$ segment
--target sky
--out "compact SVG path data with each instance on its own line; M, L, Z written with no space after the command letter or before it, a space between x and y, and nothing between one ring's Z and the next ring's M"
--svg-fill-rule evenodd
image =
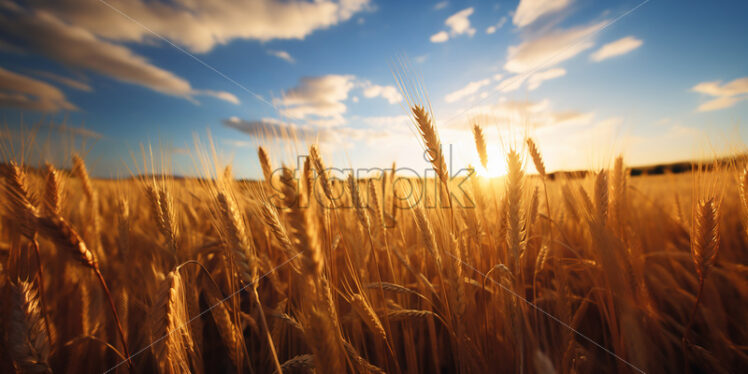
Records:
M318 143L327 162L339 167L389 167L393 161L416 170L424 170L423 150L409 117L408 103L429 103L445 150L455 169L479 163L470 128L477 123L485 130L489 153L489 170L478 170L489 176L503 173L503 154L508 148L521 146L524 135L535 138L550 170L606 167L620 153L631 166L699 158L727 151L742 151L748 134L748 4L744 1L665 1L519 0L493 2L471 1L296 0L198 1L92 0L28 1L0 1L0 113L4 127L0 134L6 145L16 141L31 128L37 130L37 159L69 166L60 156L75 150L83 154L93 174L100 177L128 176L141 170L141 147L152 147L175 174L202 174L195 143L214 146L220 162L232 162L236 176L255 179L261 175L256 153L259 144L269 147L274 163L295 165L297 153L304 154L307 144Z

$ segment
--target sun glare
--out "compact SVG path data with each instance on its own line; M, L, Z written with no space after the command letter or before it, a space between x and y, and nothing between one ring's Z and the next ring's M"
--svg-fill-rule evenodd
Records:
M489 160L487 163L487 167L485 168L481 165L475 166L476 173L480 176L486 178L496 178L505 176L507 174L506 167L505 163Z

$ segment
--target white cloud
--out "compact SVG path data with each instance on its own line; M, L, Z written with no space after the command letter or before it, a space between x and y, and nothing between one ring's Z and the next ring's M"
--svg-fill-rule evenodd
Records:
M703 82L698 84L691 89L693 91L714 96L734 96L748 93L748 77L742 77L744 78L739 78L725 84L721 84L721 81L717 81Z
M566 74L566 70L562 68L552 68L544 71L532 74L528 79L527 84L527 89L531 91L536 89L540 86L543 81L553 79L564 76Z
M486 34L492 34L503 27L507 20L507 18L505 17L501 17L497 24L490 26L485 30Z
M491 79L482 79L484 80L474 81L469 83L465 86L457 90L446 95L444 100L448 103L452 103L460 100L479 91L482 88L491 83Z
M625 54L636 49L642 45L642 41L632 36L628 36L604 45L590 56L591 61L599 62L609 58Z
M471 25L468 17L473 14L474 10L472 7L470 7L454 14L446 19L445 23L450 29L450 33L452 36L464 34L471 36L475 34L475 29L471 27Z
M446 42L449 38L449 34L445 31L441 31L435 34L434 34L430 37L430 41L433 43L439 43Z
M441 43L447 41L451 37L466 34L471 37L475 34L476 30L471 27L469 16L473 14L474 9L471 7L462 10L452 15L445 20L445 24L448 28L449 32L445 31L441 31L431 36L430 41L434 43Z
M439 10L443 9L447 7L449 3L448 1L442 1L435 4L433 9L435 10Z
M294 120L303 120L302 124L316 128L336 128L346 123L344 116L347 110L346 102L352 90L370 99L379 97L386 100L392 105L402 101L402 97L394 86L388 86L378 85L366 80L359 79L353 75L340 75L332 74L318 77L303 77L296 86L283 93L281 97L274 100L274 104L279 106L279 111L281 115ZM350 101L359 102L358 96L352 96Z
M240 104L240 100L233 94L224 91L204 90L196 90L195 93L214 97L228 102L236 105Z
M270 50L266 51L271 55L284 60L290 63L295 63L295 59L286 51L280 50Z
M247 0L243 1L225 0L202 1L186 0L160 1L138 0L108 0L107 4L129 17L126 17L97 0L60 0L51 2L33 2L36 7L53 13L67 22L85 29L98 36L109 40L127 42L144 42L154 38L148 30L127 18L134 19L156 33L194 52L207 52L217 45L225 44L234 39L250 39L262 41L277 39L303 39L314 31L328 28L348 20L354 15L369 8L369 0L320 0L311 2L298 0Z
M570 5L572 1L570 0L521 0L513 16L513 22L516 26L521 27L527 26L543 16L554 13L564 9Z
M718 110L725 109L731 107L737 103L741 101L746 99L746 97L739 97L725 96L723 97L719 97L708 101L700 105L697 109L697 111L701 112Z
M275 103L284 106L280 109L281 115L294 119L306 119L310 117L318 117L317 119L335 120L340 121L347 108L343 102L348 98L348 94L354 86L354 75L327 75L319 77L308 77L302 78L297 86L284 93L281 99L276 99Z
M524 73L542 67L549 67L567 60L590 48L594 45L592 36L603 27L604 23L598 23L590 26L561 30L556 30L538 38L508 48L508 59L504 67L508 71L516 73Z
M47 112L55 112L61 110L77 110L76 106L68 101L63 92L57 88L49 84L21 74L16 73L0 68L0 107L6 107L17 108Z
M12 15L0 14L0 30L26 42L26 48L69 66L87 69L113 78L123 82L140 85L161 93L187 98L192 100L192 96L202 94L202 91L193 89L188 81L168 71L151 64L147 59L134 53L130 49L99 38L85 28L68 24L51 13L46 11L19 12ZM207 91L209 95L216 96L224 99L233 95L221 93L217 96L215 91Z
M728 108L743 100L748 99L748 77L742 77L721 85L721 81L712 81L700 83L691 88L692 91L716 97L702 104L696 110L700 112L718 110Z
M384 86L373 84L365 80L362 84L364 88L363 94L365 98L370 98L381 97L387 100L390 104L394 104L399 103L403 99L401 95L397 89L393 86Z

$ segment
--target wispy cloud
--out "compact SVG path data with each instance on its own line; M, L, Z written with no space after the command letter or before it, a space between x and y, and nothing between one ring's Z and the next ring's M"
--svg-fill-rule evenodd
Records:
M441 1L437 3L436 3L433 8L435 10L440 10L446 8L449 4L449 2L447 1Z
M496 86L496 90L506 93L509 92L514 91L520 88L525 81L527 80L528 76L527 74L519 74L507 78L499 82L500 83Z
M272 118L265 118L258 120L246 120L234 117L222 121L223 125L237 130L256 139L262 140L277 139L296 139L317 142L324 148L332 145L337 151L341 146L345 148L353 146L353 142L364 141L368 143L373 143L385 138L396 136L403 137L403 132L402 117L366 117L360 120L371 126L367 128L339 127L318 127L311 125L300 125L286 122ZM255 146L254 142L233 139L225 142L238 147ZM403 116L406 122L409 120L407 116Z
M56 82L77 90L88 92L92 92L93 90L89 84L85 82L56 74L50 72L38 70L33 70L32 72L33 74Z
M68 101L64 93L56 87L44 82L24 75L0 68L0 107L8 107L25 109L46 112L54 112L62 110L77 110L76 106Z
M87 128L67 125L64 123L59 124L49 124L48 127L61 133L65 133L84 138L97 139L95 140L103 139L104 135L100 133Z
M561 77L566 74L566 70L562 68L552 68L544 71L532 74L528 79L527 89L531 91L537 89L542 83L544 81Z
M505 17L501 17L499 21L495 24L488 27L485 29L486 34L492 34L503 27L507 20L507 18Z
M490 84L491 80L487 78L482 80L470 82L465 86L461 88L446 95L444 99L446 103L452 103L460 100L479 91L482 88Z
M465 34L472 37L476 31L471 25L469 18L469 16L473 14L474 8L470 7L462 10L452 15L445 20L445 24L449 31L441 31L431 36L430 41L434 43L440 43L445 42L452 37Z
M628 36L604 45L599 49L589 56L592 61L599 62L609 58L622 55L632 51L638 48L643 44L642 40L636 38L632 36Z
M282 138L287 138L291 139L296 137L303 138L312 138L318 133L309 128L271 118L265 118L258 120L246 120L236 117L232 117L222 121L223 125L240 131L246 134L254 137L263 139Z
M191 99L196 95L202 95L202 91L193 89L187 80L152 64L145 58L132 52L129 48L101 39L85 28L69 24L47 11L29 10L31 11L15 10L8 14L0 13L0 29L8 34L25 41L28 49L64 64L97 72L123 82L140 85L161 93ZM207 91L209 95L216 96L214 91ZM230 97L222 94L219 98Z
M419 64L423 63L428 59L428 55L419 55L421 56L416 56L413 61Z
M449 127L456 128L469 129L477 118L486 125L513 123L527 123L532 129L537 129L564 126L577 126L590 124L594 117L594 113L570 110L558 111L554 110L549 100L545 99L540 101L526 100L501 100L495 104L475 107L469 111L465 121L453 122Z
M295 59L286 51L280 50L270 50L266 51L271 55L286 61L290 63L295 63Z
M195 90L194 93L202 95L211 96L236 105L240 104L240 100L233 94L228 92L223 91L205 90Z
M562 10L569 6L572 2L571 0L521 0L515 12L512 20L515 25L519 27L527 26L531 24L542 17Z
M250 39L264 41L276 39L302 39L317 30L328 28L351 19L356 14L369 9L370 0L317 1L287 0L264 0L242 1L224 0L198 1L107 0L108 4L168 39L195 52L201 53L209 51L217 45L225 44L235 39ZM97 0L59 0L51 2L34 2L38 8L56 15L68 23L75 24L107 40L127 42L147 42L154 36L150 32L114 11Z
M550 67L572 58L595 45L592 36L603 27L604 23L597 23L592 25L561 30L555 30L543 36L508 48L508 59L504 67L508 71L516 73L522 73L545 66Z
M716 98L701 104L696 110L700 112L711 111L729 108L739 102L748 98L748 77L742 77L724 84L719 81L712 81L700 83L691 88L692 91L708 95Z

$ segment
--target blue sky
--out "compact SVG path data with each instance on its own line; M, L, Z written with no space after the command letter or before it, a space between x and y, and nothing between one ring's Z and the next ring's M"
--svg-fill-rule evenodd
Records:
M11 142L22 123L66 123L63 127L43 125L45 158L53 158L51 148L80 149L98 177L126 175L141 144L152 144L168 157L178 174L195 174L193 136L207 140L208 131L223 160L233 162L237 176L259 177L255 146L268 144L276 162L294 163L293 153L312 141L318 141L326 158L338 166L386 167L394 160L405 167L424 168L420 147L407 116L407 108L392 72L421 82L433 109L443 143L453 144L455 164L478 164L469 127L475 122L486 128L493 175L502 173L502 149L516 143L526 131L537 139L551 169L602 167L620 152L634 165L686 159L744 146L748 99L748 4L741 1L634 1L604 2L587 0L478 2L438 1L219 1L65 0L51 3L34 1L0 2L0 112L7 129L1 134ZM299 140L296 146L269 134L294 130Z

